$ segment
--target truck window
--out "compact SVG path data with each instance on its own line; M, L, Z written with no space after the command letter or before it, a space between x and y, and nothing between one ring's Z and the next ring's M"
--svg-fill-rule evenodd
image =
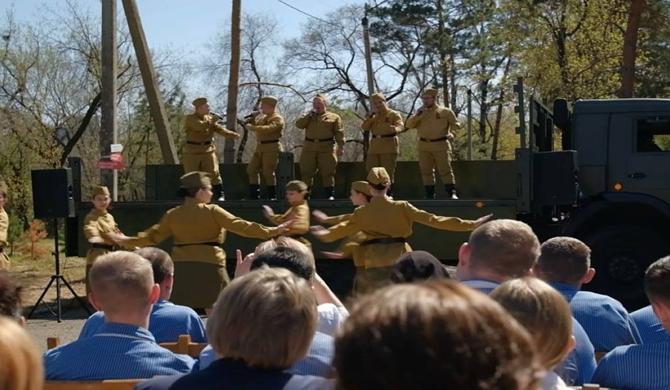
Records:
M636 152L641 153L666 152L670 152L670 117L664 116L656 116L642 119L638 119L637 124L636 135L637 141Z

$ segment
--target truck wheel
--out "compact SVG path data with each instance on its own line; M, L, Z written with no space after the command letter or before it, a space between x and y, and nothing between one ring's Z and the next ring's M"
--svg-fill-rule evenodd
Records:
M657 232L647 227L631 225L614 225L597 231L587 238L586 242L592 250L592 265L596 270L596 276L592 282L584 286L585 289L609 295L619 300L630 310L647 305L648 301L644 293L643 284L643 278L646 268L654 261L670 253L670 244Z

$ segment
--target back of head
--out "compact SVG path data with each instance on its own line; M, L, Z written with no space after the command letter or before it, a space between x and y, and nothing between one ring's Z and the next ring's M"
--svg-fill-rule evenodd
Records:
M652 303L662 303L670 309L670 256L666 256L656 261L649 266L645 272L644 281L645 292Z
M531 389L537 382L538 370L531 340L526 331L495 302L483 294L451 280L436 280L415 284L398 284L384 288L362 298L356 303L337 337L334 365L338 373L339 388L348 390L406 388L428 389L441 388L486 389Z
M548 240L543 243L540 250L540 255L536 264L535 269L539 277L551 283L556 283L579 284L582 279L590 267L590 248L584 243L577 239L569 237L556 237Z
M309 251L304 245L300 243L305 249L295 246L284 246L279 242L275 248L261 252L254 257L250 269L253 270L266 266L273 268L277 267L287 269L296 275L310 282L314 279L315 267L313 255Z
M154 280L154 282L159 284L163 282L167 276L173 275L174 271L174 264L169 254L165 251L159 248L153 247L143 247L133 252L148 260L151 264Z
M8 273L4 272L0 272L0 315L16 318L21 318L22 305L21 296L22 287L12 279Z
M151 292L154 285L153 272L150 262L139 255L131 252L117 251L98 257L92 266L89 275L89 281L92 293L103 311L116 313L133 312L144 310L151 305Z
M42 357L31 337L14 319L0 316L0 390L12 390L16 389L25 390L38 390L42 389L43 383L43 372Z
M317 321L317 304L316 299L307 282L286 269L276 268L262 268L235 279L221 293L214 306L206 327L209 341L213 348L221 357L242 360L251 366L265 368L284 369L289 367L306 354L316 329Z
M446 269L436 257L425 251L412 251L404 254L399 258L394 265L394 270L391 276L391 280L395 283L409 283L429 279L433 279L450 278Z
M562 295L546 283L537 278L527 277L519 279L510 280L502 284L491 293L491 297L498 302L520 323L526 328L534 340L540 363L546 370L551 370L562 361L569 350L566 350L572 334L572 316L568 303Z
M498 275L506 279L524 276L528 275L539 254L539 240L529 225L519 221L503 219L488 222L480 226L471 233L468 243L470 247L470 267Z

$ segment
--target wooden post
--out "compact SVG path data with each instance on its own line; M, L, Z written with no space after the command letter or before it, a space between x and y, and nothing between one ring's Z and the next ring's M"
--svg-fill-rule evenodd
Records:
M117 28L116 21L116 0L102 0L101 55L102 78L101 83L101 109L100 150L101 157L110 155L110 144L118 142L117 114L117 68L118 56L116 32ZM118 176L116 170L100 170L101 183L111 189L113 201L118 201Z
M231 29L231 55L229 71L228 94L227 98L226 119L226 127L231 130L236 131L237 121L239 82L240 61L241 53L241 29L240 25L241 21L241 0L232 0L232 6ZM233 163L235 152L235 139L225 139L223 159L224 163Z
M368 114L372 112L372 105L371 96L375 93L374 88L374 75L372 65L371 46L369 32L369 23L367 15L368 7L366 3L365 8L365 15L362 20L363 33L365 56L368 92L369 106L369 110ZM369 148L369 139L370 135L369 131L364 131L364 161L367 160L367 152Z
M138 9L135 0L122 0L125 13L144 85L149 105L150 111L156 130L164 163L169 164L178 164L179 162L171 132L170 131L168 119L157 82L154 68L143 29Z

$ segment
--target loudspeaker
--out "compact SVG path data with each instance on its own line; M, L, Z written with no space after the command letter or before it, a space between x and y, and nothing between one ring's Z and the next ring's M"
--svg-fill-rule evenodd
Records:
M572 150L567 151L545 152L538 152L533 155L533 173L534 179L533 192L533 198L535 206L549 206L570 205L575 203L578 199L578 186L577 177L578 173L577 156L577 152Z
M65 218L75 216L75 208L73 194L73 186L71 169L64 168L58 169L35 170L31 171L33 198L34 217L38 219Z

